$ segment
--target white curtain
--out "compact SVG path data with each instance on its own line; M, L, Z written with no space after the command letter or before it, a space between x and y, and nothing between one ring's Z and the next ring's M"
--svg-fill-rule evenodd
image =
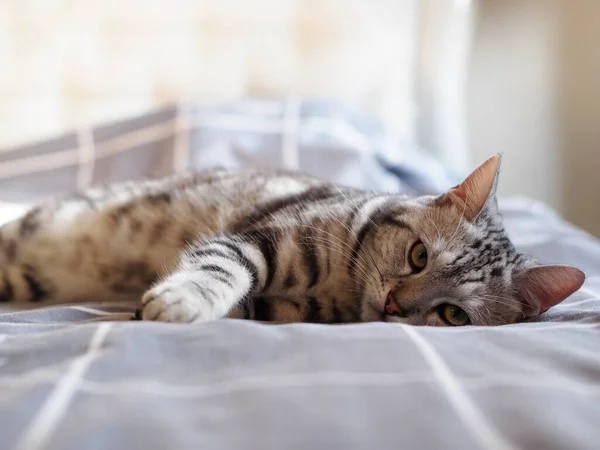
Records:
M181 99L263 96L323 98L337 100L365 111L380 119L404 141L421 145L458 170L464 169L466 158L463 105L472 6L468 0L155 0L106 0L95 2L84 0L2 0L0 8L0 147L44 137L86 124L143 112L153 107Z

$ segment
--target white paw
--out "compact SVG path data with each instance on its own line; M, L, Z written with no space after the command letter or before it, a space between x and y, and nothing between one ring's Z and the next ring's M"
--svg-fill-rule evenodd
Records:
M221 294L217 287L195 281L185 280L166 280L145 293L142 299L142 311L141 316L142 320L182 323L204 322L218 319L225 316L226 311L221 311L223 302Z

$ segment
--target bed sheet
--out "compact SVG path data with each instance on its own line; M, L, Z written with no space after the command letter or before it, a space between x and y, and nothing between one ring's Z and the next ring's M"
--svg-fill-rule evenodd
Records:
M4 305L0 316L0 448L31 449L157 448L258 449L342 448L497 449L597 449L600 436L600 241L566 222L545 206L525 198L500 202L510 236L520 250L530 252L547 262L571 263L583 268L589 276L583 288L563 303L527 323L498 327L430 328L381 323L331 326L306 324L272 325L227 319L199 326L128 322L135 304L87 303L14 312ZM254 104L251 120L233 106L211 123L207 109L192 108L182 123L176 109L92 130L87 150L75 144L76 155L95 155L61 166L75 141L53 141L0 155L0 186L4 201L14 202L2 208L4 221L19 214L24 203L40 199L50 190L59 195L97 181L110 181L168 171L181 165L200 169L212 162L214 151L229 154L231 165L256 165L273 158L317 172L322 169L304 156L320 147L332 162L324 175L343 183L402 191L436 191L454 182L435 162L391 146L376 126L356 114L314 103L292 129L289 120L275 104Z

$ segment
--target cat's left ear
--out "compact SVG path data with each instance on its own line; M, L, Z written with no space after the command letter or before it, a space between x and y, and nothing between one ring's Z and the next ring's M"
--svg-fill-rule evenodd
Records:
M457 207L464 215L467 220L472 221L476 219L484 207L496 202L495 196L501 161L501 154L496 154L488 159L470 174L461 184L451 189L441 197L442 201L449 201Z
M521 270L523 271L517 273L513 281L516 287L517 296L524 304L524 314L529 317L541 314L564 300L580 288L583 284L585 280L585 273L579 269L568 265L543 265Z

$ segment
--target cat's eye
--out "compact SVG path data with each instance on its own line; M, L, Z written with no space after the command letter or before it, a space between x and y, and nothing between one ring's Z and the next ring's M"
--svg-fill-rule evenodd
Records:
M426 267L428 259L428 255L427 250L425 246L421 241L417 241L412 247L409 254L409 263L412 269L416 272L420 272Z
M438 307L438 312L443 321L452 326L461 326L468 325L470 322L469 316L467 314L464 310L454 305L448 304L443 304Z

